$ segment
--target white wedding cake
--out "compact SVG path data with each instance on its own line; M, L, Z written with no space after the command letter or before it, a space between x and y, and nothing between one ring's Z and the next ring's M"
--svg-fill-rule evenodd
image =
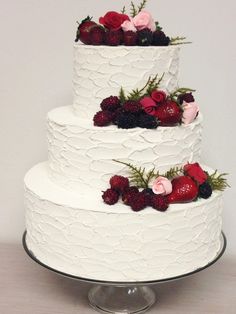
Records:
M150 206L136 213L120 201L113 206L106 204L102 198L102 191L106 191L109 178L116 174L124 176L128 175L126 165L114 161L114 159L150 169L156 166L161 173L173 167L178 167L185 164L200 161L202 130L202 117L201 112L192 123L173 126L161 126L156 129L150 129L137 127L128 129L118 128L115 124L102 128L93 124L93 117L103 99L111 95L118 95L121 87L126 91L141 88L152 75L165 73L159 88L168 92L178 89L179 59L179 46L167 46L163 47L153 46L144 47L138 46L133 47L121 45L116 47L106 46L87 45L76 43L74 47L74 102L72 106L57 108L49 112L47 119L47 132L49 161L37 165L25 175L25 191L26 225L27 232L26 241L28 248L39 261L61 272L80 277L104 281L128 282L147 281L173 277L190 272L212 261L220 249L222 200L222 193L214 190L211 197L187 203L171 204L166 212L157 211ZM208 173L213 171L205 167Z

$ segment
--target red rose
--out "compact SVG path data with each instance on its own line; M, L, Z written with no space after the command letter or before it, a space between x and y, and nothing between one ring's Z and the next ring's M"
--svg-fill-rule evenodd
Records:
M155 90L157 91L153 91L151 95L152 99L157 102L157 104L163 103L166 99L166 97L167 97L165 92L160 90Z
M106 13L104 17L100 17L99 22L101 24L105 26L106 28L114 30L119 30L124 21L129 20L130 20L128 16L125 14L118 13L113 11L109 11L111 12Z
M193 164L186 164L184 167L184 173L189 176L200 184L200 185L204 183L207 179L207 175L197 162Z
M155 116L156 112L157 105L156 104L154 100L150 97L145 97L140 100L140 103L143 109L146 113L150 115Z

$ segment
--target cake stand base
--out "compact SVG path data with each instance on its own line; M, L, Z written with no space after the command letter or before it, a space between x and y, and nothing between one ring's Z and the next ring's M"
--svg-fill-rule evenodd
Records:
M221 237L221 246L215 258L206 265L191 272L179 275L179 276L144 282L121 282L103 281L92 279L78 277L70 274L64 273L53 268L48 265L46 265L37 259L27 246L26 239L26 231L23 235L23 247L30 258L43 267L60 275L68 278L93 284L95 285L89 292L88 296L89 302L93 309L101 313L120 314L135 314L147 312L154 303L155 303L156 299L154 291L150 287L150 286L162 283L178 280L197 273L209 267L218 261L224 253L226 248L227 241L223 231Z
M95 310L101 313L131 314L140 313L144 313L155 303L156 299L155 294L151 288L145 286L137 287L130 287L100 286L95 286L90 290L88 295L89 303Z

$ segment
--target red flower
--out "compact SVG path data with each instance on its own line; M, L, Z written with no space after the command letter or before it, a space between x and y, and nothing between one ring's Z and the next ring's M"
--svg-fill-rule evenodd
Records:
M184 167L184 173L189 176L196 181L201 185L202 184L207 180L207 175L197 162L193 164L186 164Z
M105 26L106 28L114 30L119 30L124 21L129 20L130 20L128 16L125 14L118 13L113 11L109 11L111 12L107 12L104 17L100 17L99 22L101 24Z
M151 95L152 99L157 102L157 104L163 103L166 99L166 97L167 97L165 92L160 90L155 90L157 91L153 91Z
M157 106L156 102L150 97L144 97L144 98L140 100L140 102L144 111L148 114L154 116L155 116L155 114Z

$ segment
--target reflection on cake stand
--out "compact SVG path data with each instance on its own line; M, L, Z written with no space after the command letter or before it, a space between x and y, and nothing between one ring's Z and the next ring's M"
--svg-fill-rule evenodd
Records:
M26 242L26 232L24 232L22 241L24 249L31 259L32 259L37 263L45 268L65 277L76 280L94 284L94 287L90 290L88 295L89 303L95 310L101 313L126 314L133 314L144 313L148 311L156 301L156 297L154 292L150 287L150 286L171 281L178 280L197 273L209 267L221 258L225 251L227 243L224 233L221 234L221 245L217 256L208 264L194 271L171 278L164 278L159 280L144 282L113 282L94 280L78 277L58 271L39 261L28 248Z

